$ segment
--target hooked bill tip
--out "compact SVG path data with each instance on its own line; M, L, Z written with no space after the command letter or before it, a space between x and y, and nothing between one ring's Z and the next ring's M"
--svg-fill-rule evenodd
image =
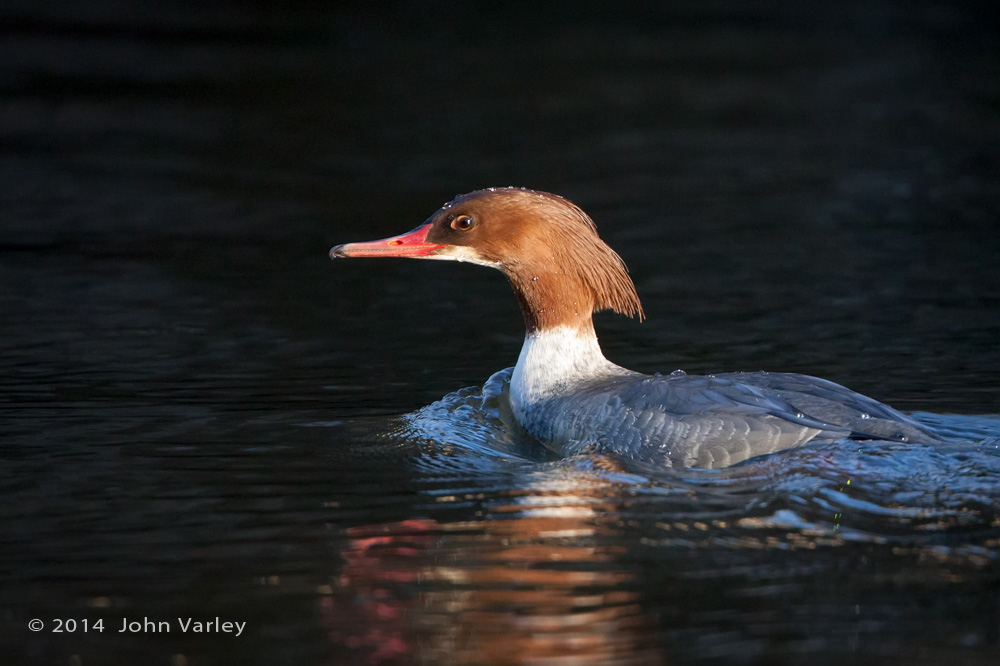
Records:
M329 257L332 259L345 258L349 255L343 252L344 245L343 244L332 247L329 252Z

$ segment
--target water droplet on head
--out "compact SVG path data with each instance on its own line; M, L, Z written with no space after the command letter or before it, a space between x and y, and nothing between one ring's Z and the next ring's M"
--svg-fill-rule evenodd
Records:
M862 413L860 416L861 419L867 420L872 418L870 414L866 413Z
M671 378L672 377L681 377L686 376L686 372L680 369L676 369L670 373Z
M539 278L537 276L532 278L532 281L538 281Z

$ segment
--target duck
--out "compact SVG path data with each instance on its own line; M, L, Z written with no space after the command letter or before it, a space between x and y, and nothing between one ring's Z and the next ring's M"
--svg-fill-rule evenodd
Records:
M519 302L525 325L524 341L509 381L506 399L518 426L560 457L595 453L671 466L714 469L814 443L854 440L902 443L939 441L937 436L914 419L878 401L827 380L800 374L777 372L738 372L698 376L679 371L650 375L623 368L604 357L593 325L593 313L608 310L642 320L645 312L623 259L600 238L595 223L579 206L556 194L516 187L496 187L469 192L443 205L420 225L407 233L379 240L341 244L330 249L331 259L392 257L467 262L500 270L505 275Z

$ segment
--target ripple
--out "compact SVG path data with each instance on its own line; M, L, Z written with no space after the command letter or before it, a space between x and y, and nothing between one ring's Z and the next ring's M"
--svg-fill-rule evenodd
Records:
M943 534L995 528L1000 511L1000 417L919 413L914 416L949 440L946 444L924 445L843 440L812 445L759 458L722 470L674 469L595 454L557 459L516 424L506 395L512 368L495 373L483 386L462 389L400 419L390 436L419 444L421 452L415 463L437 498L492 494L511 511L547 511L579 505L580 497L593 497L595 487L605 488L599 494L603 512L613 510L618 521L637 517L691 524L706 520L727 520L741 530L769 527L860 541L927 541Z

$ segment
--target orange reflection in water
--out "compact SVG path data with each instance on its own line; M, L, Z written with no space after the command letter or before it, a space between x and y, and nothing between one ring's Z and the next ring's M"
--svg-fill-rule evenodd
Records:
M510 492L510 503L490 509L483 520L449 523L412 520L349 529L342 571L320 603L323 621L333 643L352 652L359 662L378 664L458 663L467 664L565 663L580 664L659 664L653 623L640 606L640 582L615 564L621 552L609 500L620 493L619 485L589 476L551 483L537 480L529 489Z

